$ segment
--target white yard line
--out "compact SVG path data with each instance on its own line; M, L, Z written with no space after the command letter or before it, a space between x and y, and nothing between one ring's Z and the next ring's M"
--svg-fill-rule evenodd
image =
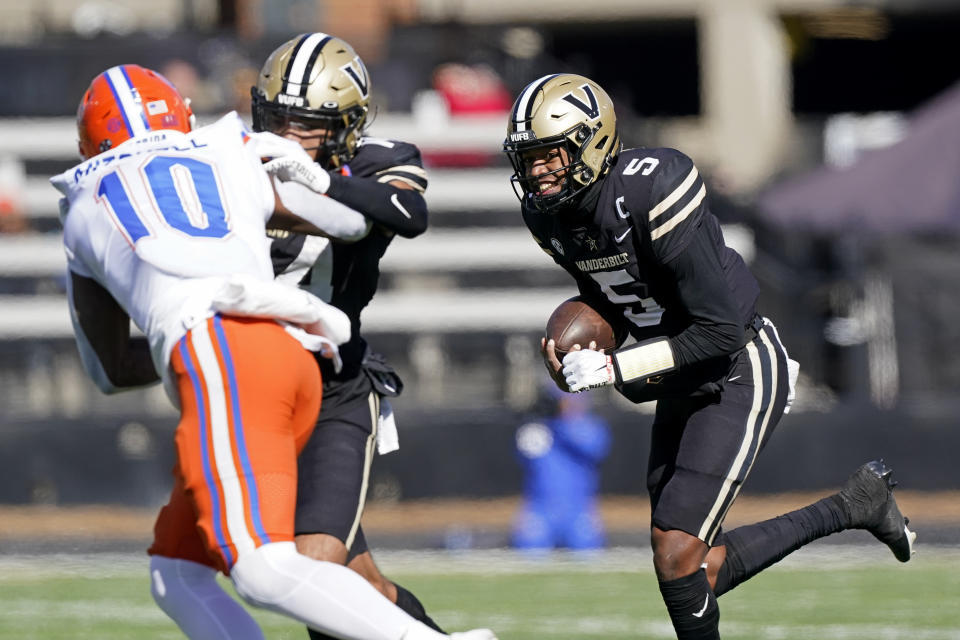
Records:
M67 602L59 602L56 607L52 607L49 599L13 598L4 601L0 618L5 622L12 622L16 620L42 620L49 622L57 620L82 621L106 621L140 625L153 625L170 619L155 605L137 605L131 602L111 603L104 600L74 600Z
M414 551L380 550L374 552L384 573L415 575L457 574L475 574L479 575L565 572L572 571L586 573L625 572L649 573L653 571L650 548L614 548L590 553L554 552L537 556L508 549L453 551ZM22 554L0 555L0 582L55 576L75 576L89 578L101 578L129 576L147 572L148 559L145 554L94 554ZM816 543L793 554L777 565L795 570L823 571L824 561L832 568L841 569L874 567L883 562L898 565L888 551L880 544L858 545L835 545ZM917 563L960 564L960 546L921 546L913 562Z

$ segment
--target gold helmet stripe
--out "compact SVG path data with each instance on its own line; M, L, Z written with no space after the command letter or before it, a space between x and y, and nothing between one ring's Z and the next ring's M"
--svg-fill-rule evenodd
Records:
M532 115L533 105L535 96L546 83L561 74L549 74L531 83L525 88L516 102L512 116L512 118L518 132L527 130L527 122L531 119Z
M281 92L288 95L305 97L308 88L313 66L323 47L333 37L324 33L318 32L304 36L297 45L292 53L284 74L284 84Z

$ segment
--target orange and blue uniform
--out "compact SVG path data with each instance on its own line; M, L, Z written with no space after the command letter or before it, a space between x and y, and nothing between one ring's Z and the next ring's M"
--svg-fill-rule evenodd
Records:
M155 525L155 540L150 553L212 565L227 573L239 554L268 542L292 541L297 478L296 458L313 428L321 400L321 383L316 361L276 323L228 317L213 316L181 338L171 356L171 366L181 398L181 417L176 434L178 461L174 474L176 484L169 503L161 512Z
M182 409L176 436L178 458L173 495L159 517L151 553L203 563L228 572L241 554L271 542L293 540L297 456L316 420L321 394L317 363L307 350L271 318L248 318L216 314L212 303L227 282L239 275L281 295L308 295L274 282L264 227L275 207L274 191L260 161L265 145L281 146L287 141L247 131L239 117L232 114L209 126L189 133L173 130L148 130L97 155L52 180L70 203L64 218L64 241L71 273L95 280L106 289L149 339L154 365L163 377L170 398ZM128 74L112 71L106 75L112 93L129 98Z

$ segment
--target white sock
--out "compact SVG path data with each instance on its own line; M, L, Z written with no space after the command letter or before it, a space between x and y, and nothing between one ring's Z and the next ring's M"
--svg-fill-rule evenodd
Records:
M253 605L274 611L295 619L314 629L345 640L436 640L448 637L431 630L418 622L386 598L361 576L352 570L334 563L314 560L297 552L293 542L268 543L241 556L231 570L231 576L238 593ZM433 635L420 635L420 626ZM405 635L409 630L416 635Z
M190 561L154 555L150 559L151 592L156 603L179 627L190 640L265 640L260 627L244 608L216 582L217 571L207 566Z

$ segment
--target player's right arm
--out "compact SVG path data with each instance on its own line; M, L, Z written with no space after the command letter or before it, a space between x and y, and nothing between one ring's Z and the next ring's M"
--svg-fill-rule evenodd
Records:
M84 368L100 389L105 393L113 393L158 382L160 378L154 367L148 342L144 337L130 336L130 318L108 291L93 279L69 271L67 293L76 340Z

